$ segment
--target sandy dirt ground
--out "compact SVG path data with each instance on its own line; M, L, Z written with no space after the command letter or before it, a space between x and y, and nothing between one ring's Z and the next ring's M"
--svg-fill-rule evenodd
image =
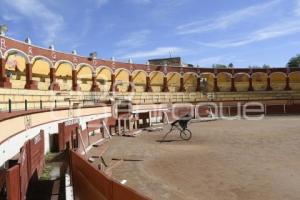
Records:
M113 170L113 177L120 181L127 180L127 185L155 200L260 200L300 200L300 116L293 117L271 117L258 121L234 120L221 120L209 122L191 123L189 127L193 134L191 141L181 141L178 134L169 135L168 139L174 139L174 142L158 143L170 126L164 126L164 130L160 132L145 132L136 138L122 137L112 137L108 151L103 155L108 164L112 158L139 159L144 161L124 162ZM90 154L97 154L94 148Z

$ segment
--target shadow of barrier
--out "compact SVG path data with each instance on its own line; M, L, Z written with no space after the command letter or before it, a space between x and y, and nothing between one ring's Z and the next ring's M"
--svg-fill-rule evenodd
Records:
M73 194L75 200L96 200L94 199L101 200L149 200L149 198L142 195L126 186L119 183L111 178L110 178L100 171L94 167L87 161L76 152L70 149L70 165L71 175L73 187Z

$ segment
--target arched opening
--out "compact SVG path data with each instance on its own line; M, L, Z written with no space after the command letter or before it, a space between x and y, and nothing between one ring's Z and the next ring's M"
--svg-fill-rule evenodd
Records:
M5 70L6 74L10 79L11 85L12 83L12 88L20 89L24 89L25 88L26 80L26 63L28 63L27 57L22 53L16 51L8 53L6 60Z
M138 71L134 71L132 74L134 87L136 92L143 92L145 91L146 83L146 79L147 75L145 71L144 71L136 70Z
M236 91L241 92L248 91L249 87L249 75L245 73L238 73L234 75L234 78Z
M205 73L201 74L202 78L206 80L206 91L209 92L213 92L214 90L214 76L215 78L214 74L210 73Z
M285 89L286 85L286 74L282 72L275 72L271 74L270 75L271 88L276 91L281 91Z
M163 73L158 71L155 71L150 74L150 84L153 92L161 92L163 87L163 83L164 75Z
M222 72L217 74L217 80L219 91L224 92L232 91L231 90L231 79L232 75L228 73L224 72Z
M32 80L36 81L39 90L49 90L50 82L50 73L51 63L49 63L49 61L42 58L36 58L33 63L32 68Z
M90 66L86 65L81 65L77 71L77 83L80 87L81 91L90 91L92 86L92 68Z
M300 90L300 71L296 71L298 72L291 72L289 75L290 82L290 86L292 90Z
M197 87L197 74L193 73L186 73L183 75L184 83L184 87L187 92L195 92Z
M268 75L265 73L261 72L257 72L252 74L252 84L254 91L265 91L267 88L267 83Z
M98 85L99 83L100 91L106 91L106 92L110 90L111 86L111 77L112 73L110 69L106 67L101 67L103 68L98 69L96 73L96 78Z
M119 92L126 92L128 91L129 81L129 72L127 70L123 69L118 69L117 71L116 69L115 76L116 86Z
M167 74L167 80L168 88L170 92L178 92L180 88L180 74L175 72L171 72Z
M56 71L56 75L57 83L59 84L61 92L62 91L71 91L72 89L72 71L73 67L70 63L66 62L62 62L58 64Z

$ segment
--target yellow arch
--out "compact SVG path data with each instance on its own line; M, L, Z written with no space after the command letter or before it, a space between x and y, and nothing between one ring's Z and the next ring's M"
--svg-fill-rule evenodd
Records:
M257 72L252 74L252 81L253 89L256 91L265 91L267 88L267 83L268 75L266 73L262 72Z
M207 90L208 92L212 92L214 89L214 79L215 75L212 73L203 73L201 74L202 78L206 79L207 83Z
M249 76L250 78L249 74L245 73L238 73L234 75L235 87L238 92L248 91L249 87Z
M32 71L32 79L36 81L37 81L38 89L41 90L48 90L50 85L50 73L51 63L48 62L50 61L43 59L45 58L37 58L33 60Z
M115 80L117 85L118 91L123 92L127 92L128 90L129 82L129 78L130 72L126 69L120 68L115 71Z
M276 91L281 91L285 89L286 83L286 74L282 72L274 72L270 74L270 80L272 89Z
M81 91L90 91L92 86L92 80L93 72L93 68L89 65L81 64L77 69L77 83L80 85Z
M100 90L103 91L109 91L111 86L111 79L112 71L109 67L103 66L104 67L100 67L96 69L96 79L100 87Z
M221 72L217 74L217 79L219 90L222 92L230 91L231 89L231 79L232 75L229 73L225 72Z
M167 80L168 88L170 92L178 92L180 88L180 79L181 75L179 73L175 72L171 72L167 74Z
M183 75L184 83L184 87L187 92L195 92L197 87L197 79L198 75L196 73L192 72L188 72Z
M143 92L145 91L146 81L147 73L145 71L141 70L136 70L132 72L133 83L136 91L139 92Z
M60 62L57 66L56 71L56 75L57 81L59 85L61 90L64 91L68 91L72 90L72 71L74 68L74 67L71 63L67 62Z
M29 63L29 60L27 56L24 52L12 49L12 50L7 51L4 56L6 60L5 69L6 73L9 73L10 75L10 79L12 86L12 88L23 89L24 89L26 82L26 64Z
M150 84L153 92L161 92L162 90L163 85L164 73L163 73L159 71L155 71L151 72L149 76L150 76Z
M290 82L290 86L292 89L293 90L300 90L300 71L295 71L297 72L291 72L289 75Z

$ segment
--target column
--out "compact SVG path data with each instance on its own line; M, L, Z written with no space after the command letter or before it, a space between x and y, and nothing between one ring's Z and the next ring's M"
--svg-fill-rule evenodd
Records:
M92 75L92 84L91 91L98 92L100 91L100 89L97 83L96 75L94 72Z
M25 89L37 90L38 89L37 84L37 82L32 80L32 64L30 63L26 63L26 80Z
M217 77L214 77L214 92L218 92L219 90L218 86Z
M55 68L50 68L50 85L49 89L52 90L56 91L60 90L60 86L59 85L56 81L56 77L55 70L56 72Z
M248 91L254 91L252 81L252 77L250 74L249 79L249 86Z
M286 74L286 85L285 90L287 91L291 90L290 83L289 74Z
M131 74L129 76L129 81L128 92L133 92L134 91L133 82L133 78Z
M166 74L163 78L163 87L162 92L169 92L167 78Z
M0 87L5 88L11 88L11 85L9 77L6 76L6 72L5 67L6 63L5 59L1 58L0 59Z
M116 91L117 93L118 89L116 84L115 86L115 75L113 72L111 75L111 86L110 90L111 92Z
M151 83L150 77L147 73L146 80L146 86L145 91L148 92L152 92Z
M184 79L182 75L181 74L180 81L180 87L179 91L181 92L185 92L184 81Z
M197 83L196 88L196 92L200 92L201 90L201 77L199 76L197 76Z
M268 74L267 81L267 91L271 91L272 90L270 77Z
M79 91L80 89L79 85L77 83L77 72L74 68L72 71L72 90L75 91Z
M235 78L233 77L231 77L231 92L236 92L235 82Z

